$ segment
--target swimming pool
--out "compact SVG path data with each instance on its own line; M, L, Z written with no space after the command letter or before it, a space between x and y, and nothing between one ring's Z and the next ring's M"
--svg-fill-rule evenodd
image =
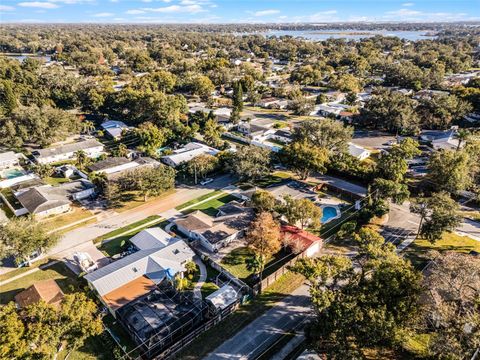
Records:
M339 210L336 208L338 207L330 206L326 206L322 208L323 212L322 218L321 219L321 223L323 224L328 222L334 219L335 218L339 217Z
M19 169L13 168L15 169L9 169L5 170L2 174L2 177L7 179L11 179L22 176L26 173L25 172Z

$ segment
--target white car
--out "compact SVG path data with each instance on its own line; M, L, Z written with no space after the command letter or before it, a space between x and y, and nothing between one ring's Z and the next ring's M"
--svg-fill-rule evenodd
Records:
M200 182L200 185L206 185L214 181L214 179L212 178L207 178Z

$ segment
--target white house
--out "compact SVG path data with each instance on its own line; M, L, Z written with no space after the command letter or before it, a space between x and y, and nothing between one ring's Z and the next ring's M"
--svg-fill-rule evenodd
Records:
M19 159L24 155L16 153L12 151L9 151L7 152L0 153L0 170L3 170L19 165Z
M176 274L186 271L185 264L193 259L195 254L189 246L182 240L174 238L166 244L160 241L156 244L149 242L146 243L147 247L142 249L86 275L85 278L92 289L96 291L100 299L114 315L116 310L130 302L146 294L155 289L157 284L161 283L165 279L173 279Z
M86 140L64 145L57 147L42 149L33 151L32 154L36 162L43 164L58 162L75 159L77 151L81 151L85 152L86 156L90 158L97 158L104 153L104 145L94 139Z
M364 160L370 156L371 155L371 151L364 148L358 145L352 143L348 143L348 153L352 156L360 160Z
M175 168L181 164L187 162L191 160L195 157L201 155L205 155L205 154L214 156L218 154L220 151L216 149L200 143L194 142L190 142L183 147L179 149L173 151L173 154L164 156L161 159L165 164Z
M144 168L153 168L158 166L161 164L159 162L149 157L139 157L133 160L128 159L123 157L114 157L99 161L89 166L88 169L92 172L98 173L102 173L106 174L108 179L112 180L121 176L127 172Z

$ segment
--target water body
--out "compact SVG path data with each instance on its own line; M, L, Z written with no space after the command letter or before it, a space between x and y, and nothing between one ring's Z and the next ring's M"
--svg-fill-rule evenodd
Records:
M51 56L33 55L17 54L19 55L9 54L7 55L0 55L1 56L5 56L8 58L18 60L19 62L23 62L26 58L33 58L39 60L40 60L43 62L50 62L51 60Z
M355 30L274 30L260 33L268 37L275 36L279 37L284 36L300 37L314 41L323 41L331 38L338 39L343 38L347 40L358 40L371 37L378 35L396 37L407 40L413 41L436 38L436 36L431 34L434 32L424 31L389 31L385 30L381 31Z

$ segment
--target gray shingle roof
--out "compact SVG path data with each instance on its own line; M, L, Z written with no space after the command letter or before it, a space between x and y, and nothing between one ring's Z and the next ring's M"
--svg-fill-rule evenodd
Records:
M64 145L58 147L35 150L38 154L37 157L43 158L63 154L65 154L82 150L103 146L104 145L94 139L89 139L91 140L86 140Z

